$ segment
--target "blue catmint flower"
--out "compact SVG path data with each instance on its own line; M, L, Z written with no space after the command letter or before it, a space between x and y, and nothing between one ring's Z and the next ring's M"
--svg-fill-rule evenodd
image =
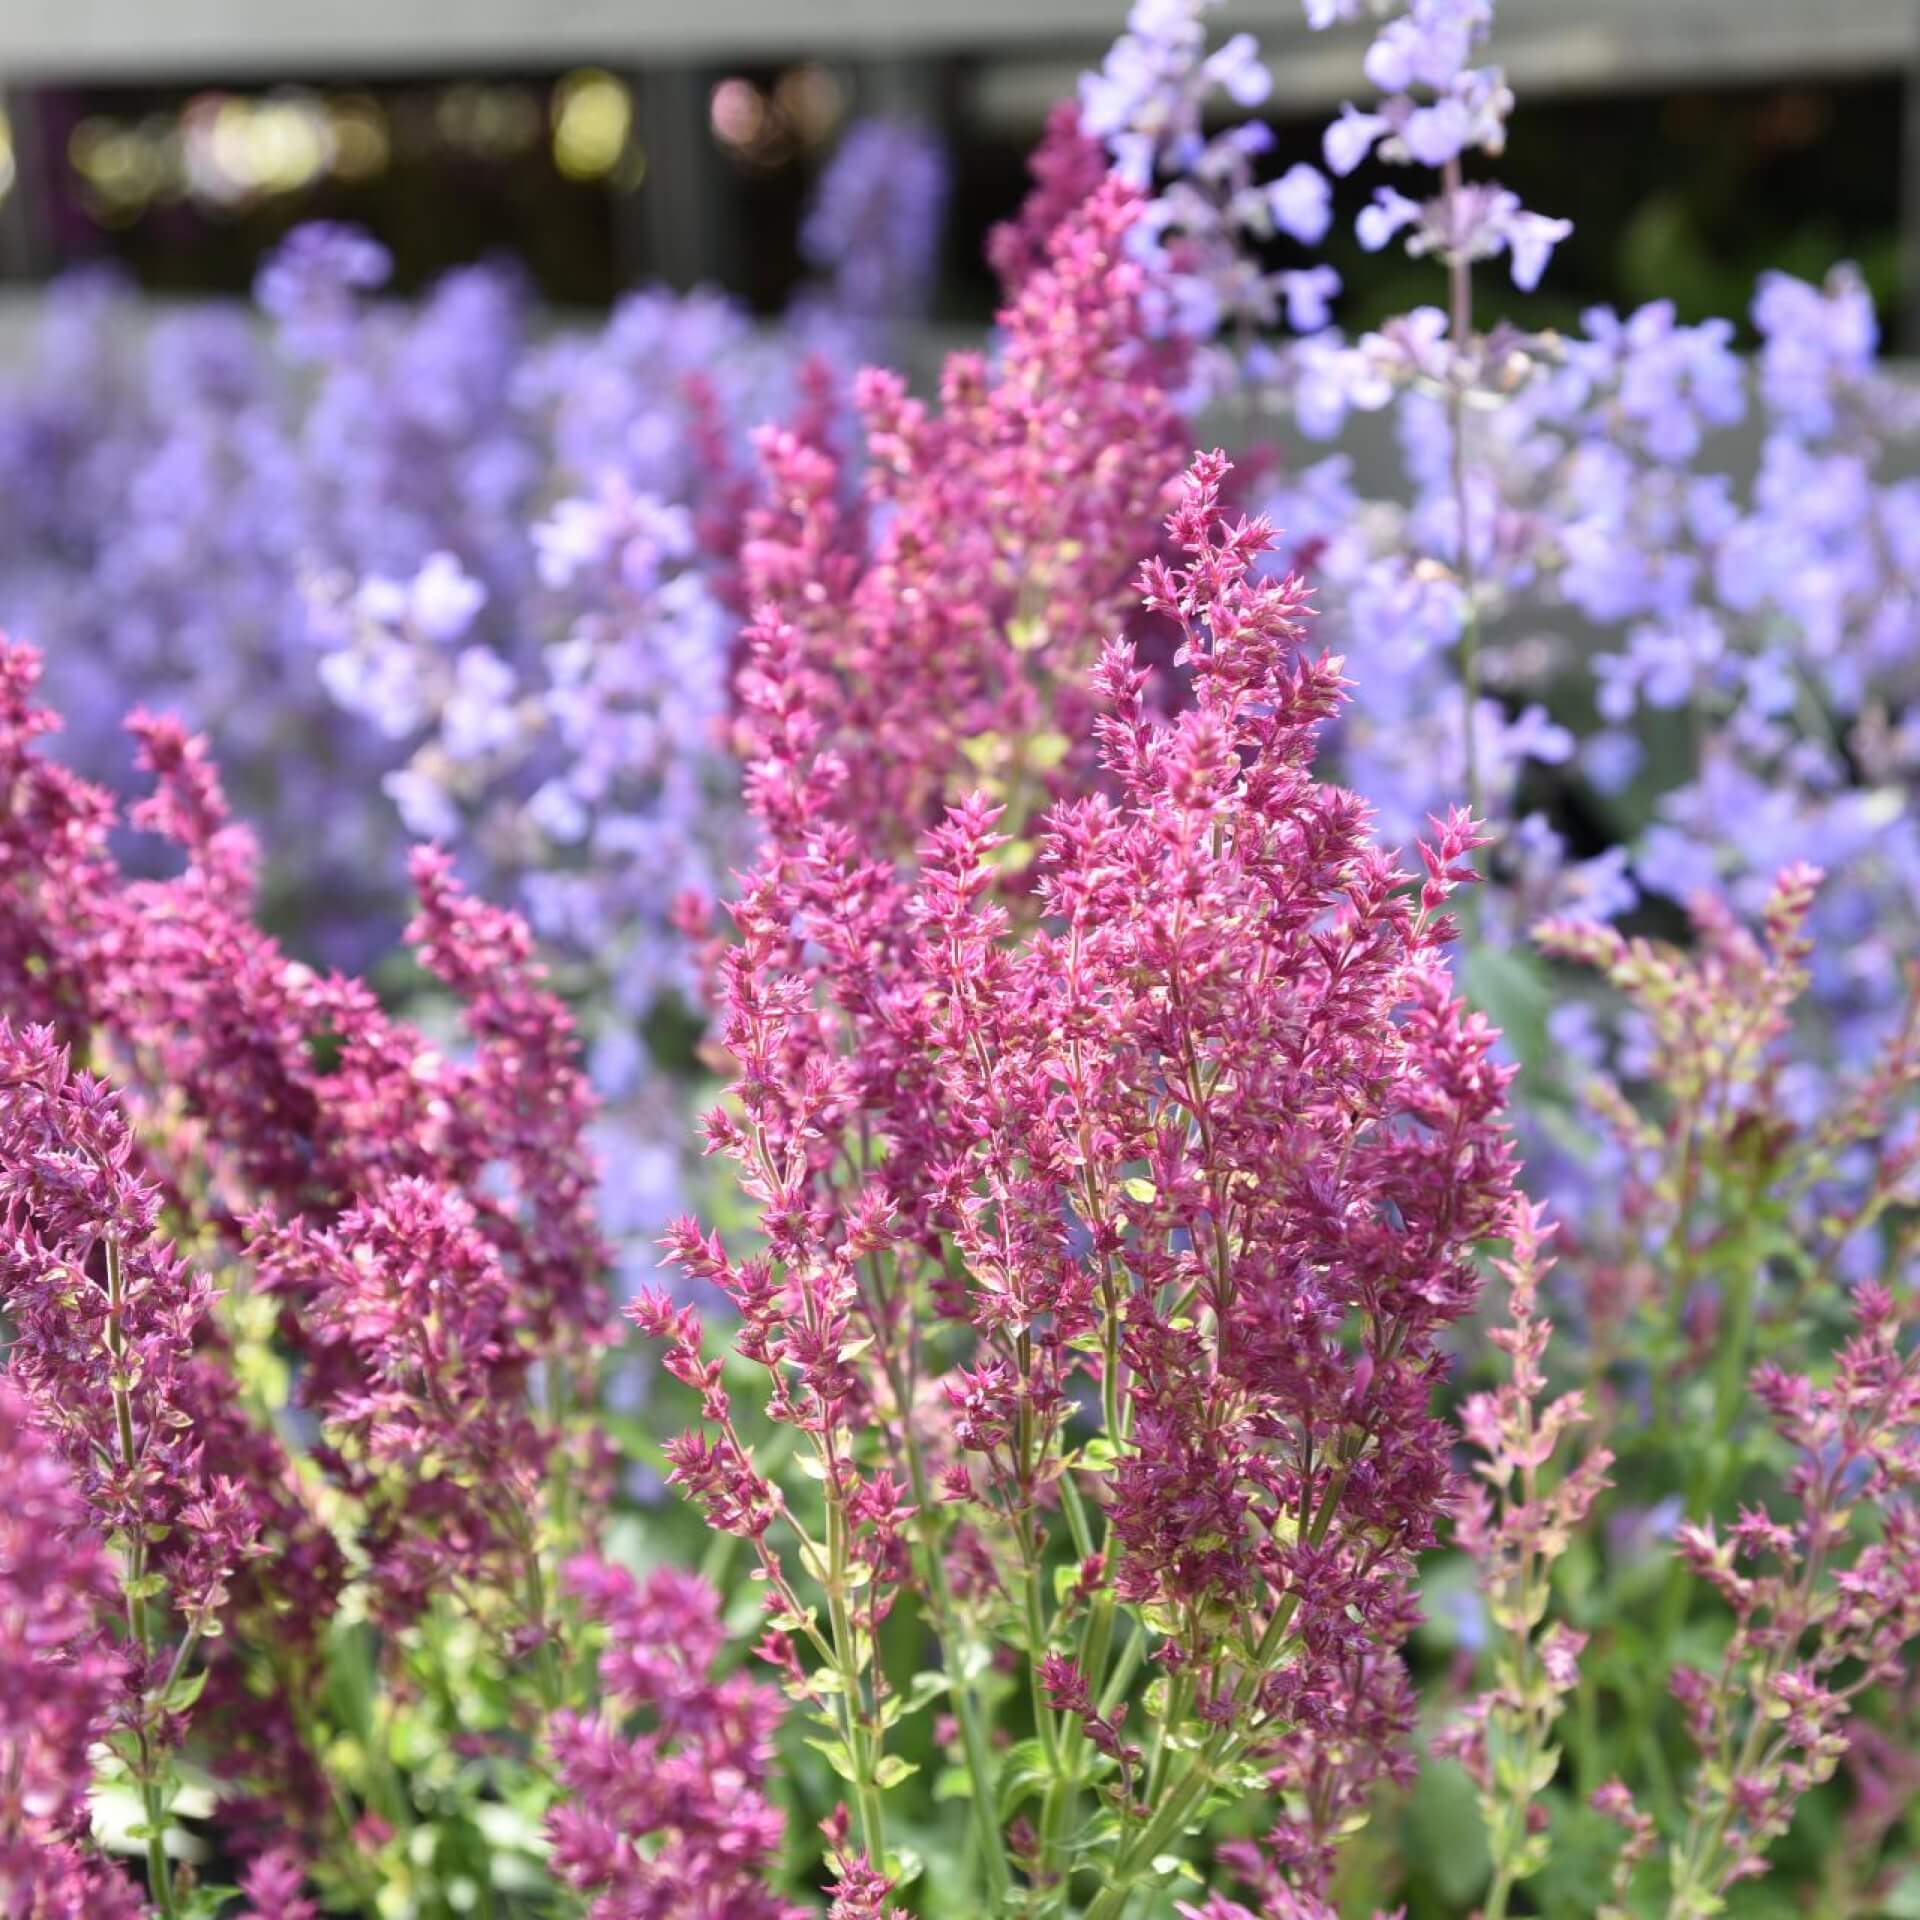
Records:
M1362 165L1376 143L1391 130L1391 124L1384 115L1360 111L1350 103L1343 103L1339 117L1326 128L1323 137L1323 153L1329 170L1338 177L1346 177Z
M1478 40L1492 21L1492 0L1414 0L1408 12L1384 25L1369 48L1362 65L1368 80L1384 94L1403 94L1418 86L1440 91L1451 85L1465 67Z
M258 307L278 323L288 349L303 358L323 359L339 351L359 316L359 296L385 286L393 266L387 250L360 229L337 223L312 222L295 229L257 275L254 291Z
M466 635L488 597L485 585L467 575L454 555L440 551L430 554L406 589L406 611L409 622L429 642L443 644Z
M1763 343L1760 359L1763 392L1769 409L1786 429L1814 438L1831 433L1834 423L1833 387L1836 381L1857 380L1869 372L1879 336L1871 298L1857 272L1845 267L1836 270L1822 289L1783 273L1771 272L1761 276L1750 312Z
M1399 232L1418 225L1422 219L1422 207L1395 188L1383 186L1376 189L1371 203L1361 211L1356 222L1356 234L1362 247L1369 251L1379 251L1388 245Z
M1304 245L1315 246L1323 240L1332 223L1331 191L1323 174L1306 163L1296 163L1267 188L1267 201L1275 227Z
M844 136L821 181L799 237L803 256L827 278L826 301L848 319L898 324L923 312L938 253L950 177L943 145L926 130L895 120L867 119L855 123Z
M1287 325L1298 334L1314 333L1327 326L1331 317L1331 302L1342 291L1338 272L1325 264L1314 267L1283 272L1276 277L1277 285L1284 301Z

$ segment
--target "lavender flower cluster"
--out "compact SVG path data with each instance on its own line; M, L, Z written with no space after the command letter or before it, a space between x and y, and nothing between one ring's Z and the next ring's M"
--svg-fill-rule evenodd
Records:
M837 287L763 341L720 301L635 295L600 334L539 340L498 272L456 276L415 311L374 301L385 258L359 235L304 232L261 275L275 337L195 317L154 335L180 385L14 412L58 455L43 524L148 474L139 539L24 553L16 577L92 757L105 668L139 662L181 701L246 692L236 761L274 858L232 812L209 744L168 713L128 716L134 806L58 759L36 651L0 643L0 1450L17 1495L0 1521L0 1913L7 1920L447 1920L476 1911L529 1920L1285 1920L1900 1914L1920 1893L1920 975L1913 810L1912 399L1881 367L1858 280L1762 283L1750 366L1730 324L1593 313L1571 339L1478 318L1473 267L1499 257L1524 290L1568 230L1477 173L1505 145L1513 96L1485 55L1493 0L1307 0L1311 26L1363 22L1370 100L1271 180L1259 107L1268 79L1248 36L1210 46L1204 0L1141 0L1104 65L1049 121L1026 203L989 244L1006 297L989 350L953 353L932 395L835 347L913 309L939 184L893 131L861 136L802 240ZM664 1279L619 1232L663 1201L632 1119L644 1021L670 987L707 1023L700 1057L726 1084L699 1131L721 1174L664 1230ZM411 971L324 971L261 921L340 858L393 843L413 831ZM1360 242L1436 260L1445 300L1349 342L1318 246L1365 157L1434 178L1356 209ZM169 472L262 509L202 556L160 535ZM1316 445L1368 414L1394 427L1404 484L1380 500ZM1253 457L1190 450L1225 401ZM1569 795L1608 826L1603 848L1569 854ZM340 802L316 850L288 813Z
M391 263L368 235L324 225L298 229L257 277L257 315L209 305L148 321L129 288L100 272L56 284L30 358L0 394L0 620L44 644L73 763L125 790L130 772L118 725L130 703L161 707L210 732L238 798L266 832L289 921L316 957L364 966L396 928L407 838L459 842L490 883L533 881L527 903L544 934L610 960L618 1003L637 1015L688 980L658 904L677 880L709 889L729 858L725 777L714 768L733 630L726 560L747 482L748 432L763 420L794 417L830 432L834 390L925 299L945 192L944 157L927 136L890 121L851 128L822 180L806 246L818 276L784 326L763 328L723 294L635 292L593 333L549 332L510 267L454 272L414 306L381 300Z
M1286 185L1224 174L1219 155L1257 152L1265 130L1197 137L1203 102L1258 99L1243 35L1207 53L1204 0L1140 6L1102 74L1084 82L1082 109L1116 159L1157 184L1156 263L1217 288L1259 284L1264 306L1183 297L1218 392L1291 428L1291 456L1258 496L1317 595L1318 632L1352 659L1362 686L1333 748L1341 773L1372 801L1387 842L1405 846L1429 816L1462 798L1496 833L1475 932L1511 950L1541 915L1681 910L1701 891L1758 914L1781 868L1814 861L1834 875L1814 910L1821 1035L1793 1085L1803 1113L1818 1103L1832 1067L1870 1051L1904 1007L1903 961L1920 937L1920 749L1911 720L1920 650L1920 489L1909 473L1920 395L1878 363L1874 307L1856 272L1842 264L1819 286L1767 273L1747 316L1759 349L1744 360L1732 321L1679 322L1671 303L1585 313L1578 335L1545 334L1477 316L1474 266L1504 252L1516 285L1533 287L1570 224L1528 212L1503 188L1463 177L1465 157L1501 153L1513 99L1497 68L1477 63L1493 22L1490 0L1426 0L1403 9L1310 6L1310 26L1374 19L1362 70L1380 98L1343 107L1323 136L1327 174L1345 177L1369 156L1434 177L1425 200L1384 186L1354 216L1360 244L1434 259L1437 301L1352 341L1329 322L1338 279L1327 266L1265 270L1247 196ZM1553 1006L1536 970L1509 962L1480 974L1518 1025L1541 1024L1533 1050L1591 1068L1641 1050L1639 1032L1573 995ZM1604 1236L1610 1207L1583 1205L1595 1167L1529 1129L1536 1188ZM1363 492L1354 454L1315 449L1366 415L1388 423L1399 473L1385 494ZM1297 337L1263 337L1282 308ZM1292 237L1313 246L1331 213ZM1288 292L1315 274L1311 300Z

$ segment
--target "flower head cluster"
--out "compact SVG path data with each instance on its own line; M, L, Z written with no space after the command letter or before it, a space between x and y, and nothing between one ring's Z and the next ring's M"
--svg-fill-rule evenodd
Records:
M160 1193L139 1176L146 1168L200 1203L215 1235L250 1238L260 1284L282 1304L278 1335L303 1361L300 1391L353 1445L331 1457L342 1480L368 1499L369 1536L386 1544L393 1502L418 1524L408 1545L382 1564L396 1608L419 1604L438 1569L484 1563L496 1537L474 1512L511 1510L524 1527L551 1433L526 1414L524 1387L535 1359L561 1378L580 1372L603 1331L605 1254L594 1217L595 1168L584 1137L592 1110L568 1016L545 987L523 922L464 893L443 856L422 851L413 869L421 910L410 934L421 963L461 1006L469 1050L454 1057L384 1011L364 985L301 967L253 924L251 841L231 823L203 745L162 720L138 723L143 755L159 783L134 816L186 855L172 880L129 880L111 858L105 797L31 750L47 718L31 704L35 658L11 648L0 659L8 694L0 750L10 780L0 842L22 884L8 892L7 995L109 1057L146 1125L138 1146L118 1119L94 1156L123 1185L91 1196L21 1279L65 1321L56 1275L111 1233L134 1296L166 1311L142 1385L190 1395L154 1446L185 1448L185 1432L229 1433L241 1479L275 1478L218 1412L218 1390L192 1366L193 1326L207 1291L146 1248ZM36 1105L18 1107L21 1127L42 1110L86 1117L103 1104L88 1082L55 1076L52 1039L34 1040ZM327 1563L294 1507L277 1507L275 1570L297 1583ZM191 1487L190 1463L154 1457L154 1484ZM69 1397L76 1421L110 1418L93 1399ZM39 1174L19 1204L45 1208L52 1192ZM49 1356L75 1350L48 1319ZM15 1236L15 1263L28 1262L37 1242Z
M1312 739L1341 698L1338 662L1302 658L1298 583L1260 577L1269 529L1220 521L1223 457L1196 461L1168 527L1180 563L1153 562L1141 582L1148 605L1177 628L1193 702L1170 723L1157 718L1130 648L1111 645L1094 675L1104 789L1060 800L1041 819L1031 905L1001 859L1000 808L980 793L951 804L908 868L858 851L833 809L868 770L814 722L819 680L792 654L767 660L763 708L786 719L752 790L767 799L770 845L735 911L743 939L723 963L721 1038L738 1064L737 1105L708 1122L762 1213L767 1252L737 1261L691 1223L672 1236L675 1257L728 1291L742 1317L739 1352L769 1370L771 1412L809 1437L827 1498L826 1540L754 1463L690 1316L653 1301L637 1311L701 1399L707 1433L680 1444L675 1471L718 1524L755 1539L786 1630L813 1645L833 1685L803 1675L837 1728L870 1862L880 1862L888 1690L876 1630L896 1589L912 1581L944 1639L1004 1610L1027 1664L1050 1765L1082 1743L1097 1755L1115 1888L1138 1885L1236 1768L1318 1785L1337 1824L1392 1755L1408 1709L1396 1651L1410 1624L1409 1571L1451 1495L1445 1428L1428 1411L1443 1332L1474 1300L1473 1243L1503 1218L1512 1173L1491 1031L1453 997L1440 956L1474 836L1463 818L1437 829L1418 888L1373 844L1361 803L1311 776ZM1102 1692L1115 1610L1142 1621L1172 1726L1190 1724L1206 1764L1148 1778ZM1063 1665L1039 1563L1064 1507L1084 1566L1065 1606L1104 1621L1093 1667ZM1323 1887L1333 1832L1280 1833L1286 1878ZM778 1557L788 1536L827 1598L827 1619ZM937 1551L933 1474L954 1535ZM1075 1426L1097 1404L1097 1453ZM1061 1871L1044 1839L1029 1872Z
M900 120L872 118L855 123L842 138L800 232L801 250L812 266L828 277L827 303L838 316L885 330L924 310L937 260L949 183L947 158L939 143L921 128Z
M262 1854L251 1863L243 1876L242 1889L248 1904L239 1920L318 1920L319 1908L304 1895L305 1875L300 1859L291 1849L281 1847Z
M825 800L874 846L907 847L963 784L986 779L1024 814L1042 803L1076 747L1080 673L1124 612L1127 574L1146 545L1180 460L1180 424L1165 387L1166 362L1145 333L1138 301L1144 276L1127 251L1140 203L1111 179L1071 209L1049 238L1047 267L1028 276L1003 314L1004 347L992 365L969 353L949 359L937 412L911 397L897 375L869 371L857 385L880 529L866 554L837 506L838 473L830 456L789 432L763 438L770 501L749 526L742 567L757 614L740 688L750 804L772 834L784 840ZM812 792L782 791L783 770L805 755Z
M1630 940L1600 922L1549 921L1537 930L1546 952L1600 968L1631 1009L1631 1041L1620 1062L1650 1095L1637 1103L1619 1077L1595 1072L1580 1091L1609 1146L1605 1161L1614 1219L1583 1221L1588 1286L1599 1331L1622 1314L1650 1307L1665 1333L1645 1354L1656 1399L1725 1355L1714 1350L1758 1305L1777 1311L1819 1296L1844 1275L1879 1270L1882 1223L1914 1200L1920 1153L1912 1109L1920 1080L1920 1012L1913 1000L1870 1062L1843 1077L1816 1076L1811 1100L1803 1064L1781 1045L1808 984L1813 945L1809 932L1821 875L1797 866L1779 875L1757 938L1708 895L1695 899L1692 951L1644 938ZM1758 1235L1751 1210L1763 1202L1780 1216L1786 1232ZM1773 1300L1764 1293L1769 1268L1784 1264L1794 1272L1793 1285Z
M1920 1479L1920 1362L1905 1341L1912 1319L1885 1289L1868 1283L1854 1295L1855 1333L1841 1349L1827 1384L1765 1364L1753 1375L1753 1391L1796 1460L1786 1486L1799 1511L1785 1522L1751 1506L1723 1529L1710 1524L1684 1526L1678 1544L1690 1568L1718 1594L1733 1615L1733 1630L1716 1669L1679 1668L1672 1681L1700 1759L1686 1833L1674 1855L1675 1914L1691 1919L1715 1913L1729 1885L1766 1871L1766 1849L1786 1830L1799 1798L1834 1774L1845 1751L1852 1704L1870 1687L1903 1681L1906 1650L1920 1635L1920 1518L1912 1497ZM1859 1538L1854 1522L1868 1512L1875 1518L1871 1538Z
M1083 129L1077 104L1064 100L1051 109L1042 138L1026 161L1032 185L1014 217L996 226L989 235L987 254L1007 297L1015 297L1032 274L1047 268L1051 238L1064 220L1099 187L1110 171L1106 147Z
M0 1025L0 1196L6 1224L0 1286L14 1334L6 1370L62 1445L101 1529L130 1543L156 1541L174 1605L196 1638L215 1630L232 1568L249 1550L248 1517L238 1489L205 1474L187 1386L197 1328L210 1303L211 1286L155 1237L161 1193L139 1175L135 1140L107 1086L74 1070L50 1030Z
M1324 326L1327 304L1340 290L1339 276L1324 265L1271 270L1262 258L1265 245L1281 235L1309 249L1323 241L1332 224L1331 189L1323 173L1299 161L1271 182L1259 179L1259 164L1275 142L1265 122L1252 119L1209 137L1203 123L1217 93L1240 111L1264 104L1272 85L1254 36L1241 31L1210 51L1204 16L1218 0L1138 0L1099 72L1082 75L1076 131L1105 144L1117 173L1151 198L1133 239L1133 251L1148 270L1147 312L1156 331L1196 344L1273 326L1284 311L1290 326L1310 332ZM1230 358L1203 350L1195 359L1189 393L1197 399L1233 378Z
M69 1544L78 1582L69 1590L56 1578L45 1601L50 1627L82 1618L98 1599L98 1540L114 1545L128 1628L111 1693L90 1732L104 1742L143 1801L150 1835L149 1884L167 1871L161 1838L171 1793L170 1765L201 1683L193 1656L223 1633L234 1571L261 1548L249 1486L218 1471L197 1430L195 1341L210 1300L210 1286L155 1237L161 1195L138 1171L135 1138L106 1086L73 1070L48 1028L16 1029L0 1018L0 1206L5 1207L0 1302L16 1335L6 1357L5 1386L63 1450L93 1533ZM56 1797L45 1809L57 1823L42 1836L60 1858L60 1825L74 1823L72 1799ZM99 1684L97 1670L68 1675L80 1687ZM56 1755L20 1752L44 1768Z
M130 1920L144 1912L131 1884L86 1845L85 1795L91 1776L89 1749L103 1732L124 1680L121 1663L102 1632L118 1598L118 1585L94 1520L50 1434L37 1424L30 1400L8 1380L0 1377L0 1466L4 1467L9 1498L0 1514L0 1912L13 1920Z
M343 1382L325 1403L329 1450L341 1480L365 1500L362 1535L383 1604L404 1619L418 1613L450 1572L471 1577L504 1557L515 1568L527 1557L550 1437L537 1426L526 1403L526 1378L534 1352L513 1324L515 1302L498 1253L477 1226L473 1207L460 1194L423 1179L402 1177L324 1229L266 1227L253 1247L260 1285L299 1313L324 1374Z
M1571 223L1526 211L1513 193L1494 184L1462 181L1461 158L1472 151L1496 156L1503 152L1513 97L1499 68L1471 64L1492 23L1493 0L1409 0L1378 28L1363 62L1366 76L1383 97L1364 112L1348 102L1324 136L1325 161L1336 176L1350 175L1371 153L1393 164L1418 166L1443 173L1441 193L1423 205L1390 187L1379 188L1355 225L1362 247L1376 251L1407 230L1409 253L1436 255L1453 267L1507 253L1515 285L1529 290L1538 283L1554 247L1571 232Z
M664 1569L640 1583L621 1568L585 1559L568 1568L567 1590L604 1637L599 1665L603 1705L597 1718L560 1714L551 1729L558 1778L570 1797L551 1817L555 1864L565 1884L593 1897L591 1920L797 1920L801 1912L768 1891L768 1872L780 1853L783 1821L766 1792L776 1726L785 1707L777 1692L741 1673L722 1677L714 1671L725 1644L716 1593L695 1577Z
M1472 1702L1443 1744L1466 1768L1481 1796L1498 1886L1508 1889L1543 1866L1549 1846L1536 1804L1553 1780L1559 1756L1549 1743L1566 1697L1574 1688L1587 1636L1556 1621L1548 1625L1554 1567L1577 1537L1605 1486L1613 1458L1605 1447L1593 1446L1571 1467L1557 1460L1567 1436L1589 1417L1578 1389L1548 1399L1545 1361L1553 1324L1541 1313L1540 1284L1550 1264L1540 1208L1520 1200L1509 1222L1510 1255L1498 1264L1507 1288L1508 1324L1491 1332L1492 1343L1508 1356L1509 1374L1497 1388L1470 1395L1460 1414L1463 1431L1482 1457L1474 1462L1479 1479L1454 1522L1457 1542L1478 1561L1498 1648L1494 1685Z

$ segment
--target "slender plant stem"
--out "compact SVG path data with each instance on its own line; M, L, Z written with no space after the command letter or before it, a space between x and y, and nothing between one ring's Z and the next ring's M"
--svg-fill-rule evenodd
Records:
M985 1712L975 1676L959 1658L959 1622L941 1542L941 1526L912 1410L908 1384L898 1356L882 1333L878 1343L897 1409L904 1452L915 1505L925 1587L935 1632L950 1663L949 1678L969 1781L972 1818L991 1898L1003 1902L1011 1887L1011 1876L996 1810L995 1777Z
M1469 462L1465 443L1467 414L1464 370L1472 339L1471 263L1457 252L1448 261L1450 334L1455 360L1447 386L1451 449L1451 479L1456 515L1457 570L1464 602L1464 618L1459 643L1459 666L1463 697L1463 755L1468 807L1477 820L1485 816L1475 722L1480 692L1479 623L1476 574L1470 522ZM1463 184L1457 157L1443 167L1443 188L1450 200L1458 197Z
M111 1364L111 1388L122 1469L131 1479L138 1473L139 1461L130 1390L125 1371L126 1351L123 1317L126 1304L124 1270L119 1246L110 1236L104 1243L108 1304L105 1338ZM179 1912L165 1846L169 1818L147 1729L144 1714L137 1735L137 1770L142 1806L149 1891L161 1914L170 1920ZM145 1588L147 1560L145 1537L135 1527L127 1543L126 1595L129 1639L143 1661L151 1648L151 1624ZM191 1641L170 1669L167 1687L179 1671Z
M864 1722L863 1692L854 1630L847 1601L850 1573L847 1521L839 1500L828 1492L828 1535L829 1569L826 1584L843 1736L848 1753L863 1848L876 1869L884 1872L886 1859L884 1824L876 1775L875 1745Z

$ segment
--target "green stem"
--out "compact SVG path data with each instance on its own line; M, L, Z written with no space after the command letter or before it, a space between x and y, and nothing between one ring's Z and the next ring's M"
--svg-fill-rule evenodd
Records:
M1125 1697L1145 1658L1148 1635L1136 1625L1125 1642L1097 1702L1100 1713L1109 1718Z
M1049 1787L1043 1818L1043 1860L1051 1859L1060 1834L1074 1832L1090 1743L1081 1720L1067 1715L1062 1726L1060 1771ZM1078 1667L1090 1689L1102 1689L1109 1654L1117 1604L1111 1587L1104 1585L1092 1600L1082 1634ZM1134 1669L1123 1660L1122 1689ZM1063 1893L1071 1870L1061 1884ZM1111 1712L1103 1702L1101 1712Z
M1017 1522L1021 1530L1024 1562L1023 1602L1028 1650L1027 1670L1031 1708L1049 1779L1043 1802L1039 1846L1033 1876L1036 1896L1057 1885L1061 1877L1060 1844L1068 1782L1060 1734L1041 1679L1041 1664L1049 1647L1042 1586L1044 1567L1033 1541L1031 1515L1021 1515Z
M109 1236L104 1243L108 1301L105 1341L110 1361L111 1390L122 1469L132 1478L138 1470L138 1454L130 1389L125 1372L126 1351L122 1318L126 1301L123 1263L117 1242ZM172 1920L178 1910L165 1848L169 1818L146 1728L144 1701L142 1721L137 1738L137 1763L146 1837L146 1858L150 1893L162 1915ZM129 1639L143 1658L151 1646L151 1622L145 1593L146 1541L137 1531L128 1539L125 1589ZM177 1659L169 1675L169 1684L181 1665Z
M1459 664L1464 704L1463 749L1468 808L1477 820L1484 816L1475 722L1480 691L1479 624L1469 513L1469 465L1465 446L1466 398L1463 384L1465 359L1472 340L1471 265L1463 255L1449 261L1450 336L1456 359L1448 387L1451 440L1451 479L1456 511L1457 569L1466 608L1459 644ZM1463 182L1457 158L1443 168L1443 187L1450 197L1459 195Z
M1754 1331L1755 1266L1744 1245L1736 1247L1729 1271L1726 1311L1715 1367L1712 1428L1707 1444L1698 1449L1687 1492L1685 1512L1687 1520L1700 1524L1714 1512L1725 1489L1732 1434L1745 1398ZM1686 1621L1695 1584L1686 1564L1676 1553L1670 1560L1661 1598L1656 1646L1672 1648Z
M851 1767L862 1845L875 1870L886 1871L884 1823L876 1777L874 1743L864 1722L863 1697L855 1634L847 1601L849 1567L848 1532L843 1506L830 1492L828 1503L829 1575L826 1585L836 1670L839 1681L840 1718Z
M1170 1733L1185 1717L1191 1695L1192 1683L1190 1676L1183 1671L1173 1676L1168 1683L1165 1709L1156 1726L1150 1749L1145 1791L1146 1804L1152 1805L1158 1801L1171 1755Z
M1055 1713L1048 1703L1040 1677L1040 1666L1047 1650L1048 1640L1041 1589L1043 1568L1029 1541L1025 1557L1026 1563L1023 1587L1025 1625L1029 1649L1028 1671L1030 1698L1038 1736L1050 1772L1058 1774L1060 1755Z
M1187 1676L1175 1677L1166 1714L1156 1732L1145 1801L1160 1808L1147 1827L1122 1849L1106 1885L1087 1909L1082 1920L1120 1920L1133 1890L1158 1857L1184 1832L1223 1763L1235 1756L1235 1740L1224 1732L1216 1732L1179 1777L1165 1785L1171 1748L1165 1734L1185 1714L1179 1691ZM1261 1681L1278 1656L1298 1607L1298 1593L1289 1593L1276 1608L1235 1690L1235 1705L1244 1711L1252 1705ZM1326 1537L1354 1464L1350 1459L1336 1468L1306 1534L1315 1547Z
M546 1582L537 1547L529 1542L523 1564L523 1594L530 1628L538 1634L535 1672L542 1706L550 1715L564 1703L564 1691L551 1626L548 1619Z
M1088 1907L1082 1920L1118 1920L1143 1873L1151 1869L1152 1862L1177 1840L1212 1784L1213 1768L1228 1750L1225 1736L1216 1734L1160 1803L1160 1809L1115 1861L1107 1884Z
M972 1817L991 1896L999 1904L1011 1889L1011 1876L996 1810L995 1777L985 1715L976 1682L959 1659L957 1616L941 1543L941 1526L897 1358L887 1349L885 1365L899 1411L906 1460L916 1508L927 1594L939 1643L960 1671L950 1670L950 1682L969 1780Z
M157 1790L149 1783L143 1782L142 1789L147 1831L146 1846L149 1889L162 1914L170 1917L178 1914L171 1871L166 1855L165 1842L166 1813L160 1806Z

